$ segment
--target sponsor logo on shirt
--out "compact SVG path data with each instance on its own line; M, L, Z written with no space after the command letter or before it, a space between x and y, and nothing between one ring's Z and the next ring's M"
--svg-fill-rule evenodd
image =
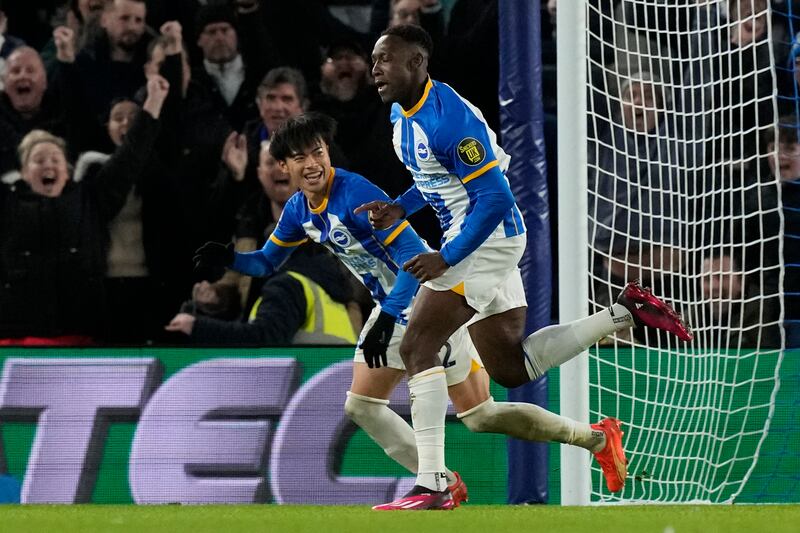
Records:
M427 174L415 171L411 171L416 184L418 188L435 189L447 185L450 181L450 174Z
M353 255L347 255L337 254L340 259L353 270L363 275L366 274L371 274L378 267L378 260L373 256L367 254Z
M417 146L417 154L419 159L422 160L427 160L429 156L429 150L427 146L423 143L421 141Z
M331 233L331 239L337 244L342 247L347 247L351 243L351 239L350 235L343 231L339 229L334 229Z
M465 164L469 166L474 166L478 165L484 161L486 156L486 151L483 145L476 139L472 137L466 137L459 143L457 148L459 159Z

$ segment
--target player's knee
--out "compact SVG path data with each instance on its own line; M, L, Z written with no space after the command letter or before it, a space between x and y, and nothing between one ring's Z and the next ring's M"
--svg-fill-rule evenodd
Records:
M494 428L495 413L496 409L493 398L490 396L487 400L463 413L458 413L458 417L470 431L479 433L486 432L492 432Z
M389 401L356 394L348 391L346 400L344 406L344 413L354 422L361 427L363 420L374 415L376 409L379 409L389 404Z

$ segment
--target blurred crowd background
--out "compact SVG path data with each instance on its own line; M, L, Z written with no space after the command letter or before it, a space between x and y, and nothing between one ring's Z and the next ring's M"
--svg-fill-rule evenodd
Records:
M392 25L415 22L434 37L431 77L448 83L480 109L491 127L499 133L498 0L76 0L0 1L0 8L0 345L121 345L178 344L267 345L314 342L315 334L331 342L320 315L348 317L334 332L344 345L353 343L372 304L363 287L322 248L308 243L277 274L266 280L193 269L193 252L206 241L233 242L239 252L261 248L293 190L268 150L271 133L288 118L309 110L324 112L338 120L332 163L364 175L394 198L413 182L394 153L388 107L379 100L371 79L370 51L381 31ZM647 272L694 269L706 314L730 324L730 309L747 315L747 306L729 305L771 285L777 294L778 275L748 276L751 261L768 265L796 263L800 200L800 141L797 134L797 74L792 3L785 1L750 0L665 2L651 7L632 0L589 0L590 50L590 179L594 192L593 232L600 251L595 268L621 280L635 274L667 293L676 286ZM630 204L642 195L608 186L622 176L634 187L689 195L720 224L707 234L714 244L768 240L759 253L721 252L713 246L691 268L673 257L674 240L669 228L620 215L620 208L667 220L673 214L666 202ZM553 221L557 219L556 0L541 0L543 103ZM776 196L758 192L773 177L782 183L786 243L781 249L780 218L747 215L779 204ZM754 187L753 205L714 202L714 188L736 184ZM430 209L410 219L421 236L436 249L442 233ZM800 317L797 275L787 267L786 325ZM737 143L713 142L695 135L704 125L674 118L691 115L712 123L720 135L739 134ZM712 83L675 90L690 74L704 79L743 80L739 85ZM696 105L720 100L737 113L706 113ZM778 66L779 112L773 111L771 62ZM704 179L685 187L687 169L705 168ZM740 51L733 61L686 61ZM741 323L767 321L759 305L757 316L743 316ZM767 303L768 313L780 313L778 301ZM724 226L725 219L746 221L732 229ZM760 336L749 343L779 342ZM766 43L768 23L772 27L773 42ZM641 242L660 244L658 254Z

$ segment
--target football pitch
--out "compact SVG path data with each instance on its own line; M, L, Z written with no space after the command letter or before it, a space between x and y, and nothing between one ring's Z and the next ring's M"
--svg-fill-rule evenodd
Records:
M342 532L417 533L431 531L479 532L483 533L542 532L647 532L670 533L697 532L797 532L800 521L800 505L638 506L575 507L543 506L464 506L452 512L377 512L363 506L287 506L265 505L233 506L153 506L79 505L57 506L0 506L0 532L172 532L185 531L193 533L216 532Z

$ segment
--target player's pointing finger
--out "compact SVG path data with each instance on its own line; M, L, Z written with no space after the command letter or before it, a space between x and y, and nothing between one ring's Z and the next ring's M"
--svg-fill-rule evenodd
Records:
M354 209L354 214L359 214L366 211L374 211L382 209L386 203L378 200L374 200L369 202L362 204Z

